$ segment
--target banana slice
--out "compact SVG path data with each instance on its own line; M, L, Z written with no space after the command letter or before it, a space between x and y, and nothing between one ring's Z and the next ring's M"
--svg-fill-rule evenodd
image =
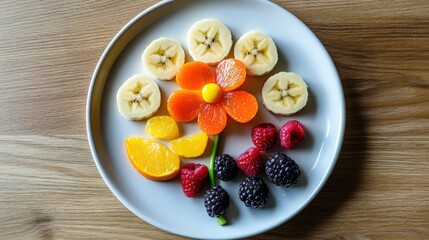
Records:
M131 120L141 120L147 118L151 116L159 109L161 100L161 93L157 83L153 81L150 77L142 75L134 75L126 81L119 89L117 93L117 104L119 111L126 119Z
M262 89L262 95L263 103L268 110L276 114L283 115L290 115L295 113L302 109L306 105L308 98L308 93L307 86L303 79L298 75L294 73L290 72L280 72L270 77L265 83Z
M212 65L216 64L226 57L230 51L232 44L232 38L230 30L222 23L220 21L213 19L204 19L193 24L193 25L188 32L187 38L188 48L190 54L195 61L200 61Z
M246 66L248 75L253 76L260 76L265 74L271 71L277 63L278 59L277 47L271 37L262 32L258 30L253 30L243 35L236 43L234 49L234 57L239 60L243 62Z
M161 80L169 80L173 79L176 75L178 71L185 61L185 54L180 42L174 39L162 37L151 42L147 48L143 51L142 58L143 64L147 72L152 75L152 76Z

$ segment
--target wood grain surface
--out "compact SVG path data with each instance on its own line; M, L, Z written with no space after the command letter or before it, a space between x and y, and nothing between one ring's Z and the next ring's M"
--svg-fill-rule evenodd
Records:
M158 229L140 220L125 208L108 189L97 170L90 153L86 136L85 121L86 96L91 76L99 58L112 37L133 17L158 1L53 1L23 1L1 0L0 5L0 189L0 239L184 239ZM346 96L347 116L345 139L338 163L326 185L312 203L296 217L277 228L251 239L429 239L429 0L369 0L353 1L349 0L295 1L278 0L274 1L300 18L313 30L329 51L339 71Z

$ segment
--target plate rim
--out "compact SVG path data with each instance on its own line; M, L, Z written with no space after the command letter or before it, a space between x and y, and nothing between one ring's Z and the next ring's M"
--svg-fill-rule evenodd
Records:
M166 228L169 227L142 215L138 214L136 209L122 196L106 174L106 170L100 160L100 156L95 143L93 133L92 103L95 84L101 69L106 60L107 56L112 49L121 37L126 32L135 24L147 15L163 6L176 1L177 0L164 0L150 6L138 14L129 21L116 33L103 52L96 66L91 79L87 96L86 109L86 128L88 141L92 157L103 180L115 197L130 211L136 216L149 224L154 226L164 231L181 236L190 237L197 237L191 233L186 235ZM257 235L275 228L287 222L298 214L307 206L311 203L325 185L331 174L337 162L342 149L346 124L346 111L344 91L338 71L329 53L323 44L313 31L300 19L290 12L281 6L271 1L265 1L269 4L273 4L286 13L291 15L296 20L307 30L308 30L318 45L331 68L334 70L334 77L333 81L337 81L340 92L339 94L341 98L339 100L341 107L339 114L339 124L338 133L335 139L335 145L337 145L334 155L332 157L332 161L328 169L323 176L321 180L305 201L297 208L293 214L276 224L269 227L259 229L250 233L245 233L228 239L235 239Z

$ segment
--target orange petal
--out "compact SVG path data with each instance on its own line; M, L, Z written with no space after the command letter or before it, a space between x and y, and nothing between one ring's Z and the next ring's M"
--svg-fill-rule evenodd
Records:
M207 104L201 112L199 113L198 118L198 124L201 130L209 134L215 135L218 134L223 131L223 130L226 126L227 120L227 115L225 111L220 103L215 103L213 104Z
M215 74L211 68L207 64L200 62L188 62L183 65L180 69L176 76L176 80L179 86L184 89L195 90L200 90L208 83L215 83Z
M241 61L234 59L227 59L222 61L217 65L216 72L216 81L221 87L224 92L232 91L232 90L236 89L241 86L244 82L246 78L246 67Z
M193 120L204 107L206 104L202 98L200 91L182 90L177 90L170 96L167 102L167 108L169 113L176 121L181 122L188 122Z
M233 118L236 122L244 123L248 122L253 119L256 114L258 110L258 102L254 96L244 91L234 91L232 92L228 92L223 95L222 104L229 116Z

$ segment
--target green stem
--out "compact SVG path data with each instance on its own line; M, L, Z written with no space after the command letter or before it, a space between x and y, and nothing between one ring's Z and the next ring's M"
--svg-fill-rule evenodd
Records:
M216 181L214 171L214 165L215 159L217 155L217 150L218 148L220 135L219 134L214 136L214 142L211 154L210 161L209 170L210 186L211 188L215 186L216 185ZM227 224L227 221L223 215L222 215L217 218L217 221L220 226Z
M214 164L217 153L217 150L219 142L219 135L215 135L214 142L211 154L209 169L210 185L211 188L215 186L216 184L216 182L214 172Z
M227 222L226 218L222 215L218 217L217 220L218 224L221 226L228 224L227 223Z

